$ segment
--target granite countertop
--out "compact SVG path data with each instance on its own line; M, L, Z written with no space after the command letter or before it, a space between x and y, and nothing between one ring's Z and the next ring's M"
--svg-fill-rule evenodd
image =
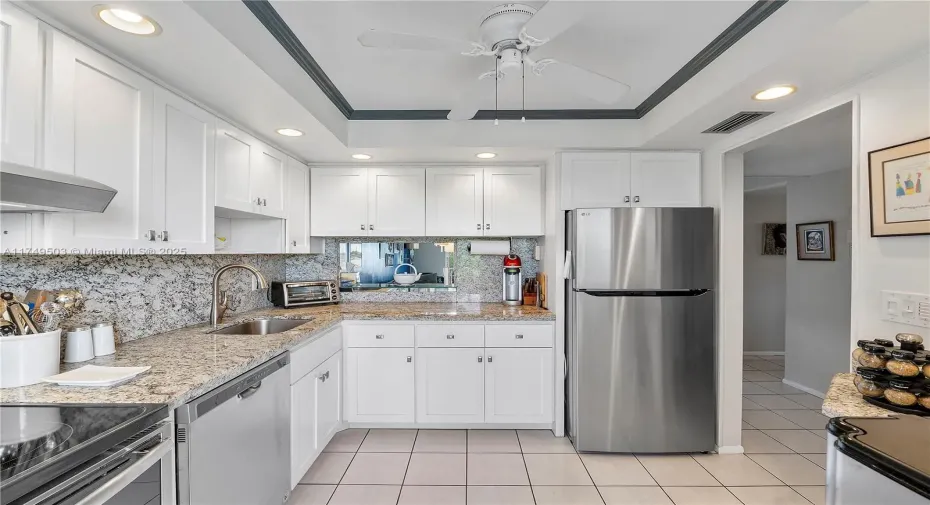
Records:
M895 415L894 412L869 403L864 400L853 382L854 373L838 373L833 378L824 400L821 413L829 417L886 417Z
M285 351L317 338L342 320L489 321L551 321L556 318L553 312L530 306L507 307L501 304L409 303L365 303L361 302L293 309L269 308L238 314L229 313L223 327L261 317L308 319L307 323L282 333L260 336L208 334L213 328L204 323L128 342L118 346L115 354L80 363L62 364L62 372L90 364L106 366L152 366L149 372L125 384L109 388L68 387L42 383L18 388L0 389L0 403L162 403L174 408L207 392Z

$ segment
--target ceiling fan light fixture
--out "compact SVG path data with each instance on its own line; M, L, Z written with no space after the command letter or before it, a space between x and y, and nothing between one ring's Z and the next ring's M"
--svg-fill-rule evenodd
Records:
M363 153L357 153L351 155L352 158L358 160L369 160L373 157L371 155Z
M759 101L765 101L772 100L784 97L794 93L798 89L793 85L778 85L780 86L775 86L759 91L752 96L753 99Z
M96 5L93 9L95 16L102 22L114 28L131 34L145 36L152 36L159 35L162 30L159 24L149 17L145 15L127 9L106 5Z
M300 130L295 129L291 128L280 128L275 131L280 135L290 137L299 137L305 134Z
M494 158L498 155L497 154L492 152L481 152L483 153L478 153L477 152L476 157L480 159L490 159Z

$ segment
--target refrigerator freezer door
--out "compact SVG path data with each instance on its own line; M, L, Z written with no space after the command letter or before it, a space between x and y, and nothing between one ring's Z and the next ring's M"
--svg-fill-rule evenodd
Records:
M695 296L620 296L574 292L572 312L573 324L569 353L571 358L569 383L571 436L577 450L595 452L652 453L712 451L715 446L716 423L714 329L714 293L709 291Z
M600 208L596 209L577 209L572 213L573 227L568 236L573 238L574 288L582 290L656 290L713 289L714 273L713 208Z

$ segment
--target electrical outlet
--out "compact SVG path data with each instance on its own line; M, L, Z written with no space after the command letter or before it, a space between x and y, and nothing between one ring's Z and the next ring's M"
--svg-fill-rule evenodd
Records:
M889 321L926 328L930 328L930 295L913 293L909 293L890 291L882 291L882 307L883 319Z

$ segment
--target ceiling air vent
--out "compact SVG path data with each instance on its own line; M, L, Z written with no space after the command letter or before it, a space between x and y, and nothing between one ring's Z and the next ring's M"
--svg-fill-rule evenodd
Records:
M701 133L724 134L729 134L754 122L773 113L774 112L762 112L758 111L752 112L742 111L722 121Z

